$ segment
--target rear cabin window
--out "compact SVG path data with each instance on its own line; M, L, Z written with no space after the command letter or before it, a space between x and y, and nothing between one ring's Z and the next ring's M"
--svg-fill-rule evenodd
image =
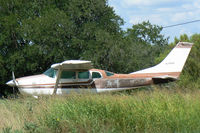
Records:
M111 76L115 74L114 73L107 71L105 71L105 72L107 76Z
M64 79L76 79L76 72L70 71L62 71L61 78Z
M101 74L98 72L92 72L92 78L101 78Z
M78 72L78 78L81 79L89 79L89 71L85 72Z

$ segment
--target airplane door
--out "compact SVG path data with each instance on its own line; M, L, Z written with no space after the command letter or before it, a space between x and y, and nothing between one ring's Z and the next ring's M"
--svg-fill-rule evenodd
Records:
M60 83L72 83L77 82L76 76L76 72L72 71L67 71L63 70L60 77Z

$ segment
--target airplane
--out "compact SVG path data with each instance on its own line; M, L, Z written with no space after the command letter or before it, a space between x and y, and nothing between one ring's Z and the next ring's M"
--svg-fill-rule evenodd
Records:
M137 88L142 86L146 86L148 85L166 83L174 81L178 79L186 61L192 47L193 43L183 42L179 42L172 50L162 62L152 67L138 71L127 74L118 74L104 70L97 69L93 69L92 66L91 61L81 60L69 60L59 63L51 65L51 68L50 68L42 74L38 75L23 77L15 79L14 72L13 75L13 80L8 81L6 84L12 87L17 87L22 94L27 94L35 96L46 95L60 95L67 94L71 92L91 92L98 93L110 91L118 91Z

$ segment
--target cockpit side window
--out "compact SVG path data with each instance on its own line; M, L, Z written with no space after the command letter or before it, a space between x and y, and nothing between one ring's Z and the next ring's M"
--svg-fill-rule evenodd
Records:
M61 74L61 79L76 79L76 72L72 71L62 71ZM52 68L50 68L43 73L44 74L47 76L52 77L50 78L55 78L56 76L57 70ZM84 71L86 72L78 72L78 78L81 79L89 79L90 75L89 77L90 74L89 71Z
M89 71L85 71L87 72L78 72L78 78L81 79L89 79Z
M114 73L107 71L105 71L105 72L107 76L111 76L115 74Z
M61 76L62 79L76 79L76 72L70 71L62 71Z
M56 75L57 70L53 69L54 68L50 68L43 73L43 74L52 78L54 78Z
M92 72L92 78L102 78L101 74L98 72Z

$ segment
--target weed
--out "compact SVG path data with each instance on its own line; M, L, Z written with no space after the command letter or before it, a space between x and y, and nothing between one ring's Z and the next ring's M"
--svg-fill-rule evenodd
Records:
M159 89L155 89L152 91L136 91L133 93L123 95L119 94L89 94L79 95L75 94L64 97L60 96L46 97L42 97L37 100L26 98L19 99L14 100L0 101L0 111L1 115L5 121L7 115L11 115L14 122L9 122L0 121L4 127L13 127L14 130L29 132L200 132L200 112L200 91L197 90L193 91L187 91ZM11 132L10 128L4 128L4 132ZM20 122L18 126L14 124L19 121Z

